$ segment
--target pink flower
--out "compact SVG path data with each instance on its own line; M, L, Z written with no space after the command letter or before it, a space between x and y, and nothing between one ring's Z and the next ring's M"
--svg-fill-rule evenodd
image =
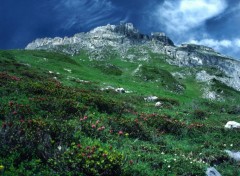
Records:
M96 128L96 124L95 126L93 123L92 128Z
M104 130L106 128L103 126L102 125L101 130Z
M89 117L86 116L85 115L83 119L85 120Z
M118 133L119 135L123 135L123 131L119 131Z
M101 121L97 120L96 123L97 124Z
M14 110L13 115L16 115L17 113L17 111L15 111Z

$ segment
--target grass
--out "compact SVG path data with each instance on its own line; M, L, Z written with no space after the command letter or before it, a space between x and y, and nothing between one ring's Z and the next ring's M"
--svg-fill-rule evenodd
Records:
M215 80L212 89L224 91L224 101L211 101L202 98L202 89L206 84L196 82L194 74L205 68L190 68L173 66L166 63L167 56L151 53L150 61L138 61L128 62L120 59L116 54L112 55L108 53L106 60L96 61L89 59L87 54L83 52L75 56L69 56L57 53L41 51L10 50L12 51L0 51L0 93L1 97L0 106L0 164L5 168L0 172L4 175L204 175L207 167L214 166L223 175L239 175L239 165L229 159L223 151L227 149L239 151L239 131L235 130L230 131L224 129L225 123L230 120L239 120L240 114L239 108L240 96L238 92ZM101 91L100 89L108 86L121 87L132 92L128 94L119 94L113 90ZM158 96L163 105L161 108L155 108L155 102L145 102L144 98L151 95ZM173 72L184 73L184 78L179 78L172 76ZM180 85L184 88L179 92L174 89L174 85ZM218 70L210 69L211 74L219 74ZM135 72L142 65L142 70Z

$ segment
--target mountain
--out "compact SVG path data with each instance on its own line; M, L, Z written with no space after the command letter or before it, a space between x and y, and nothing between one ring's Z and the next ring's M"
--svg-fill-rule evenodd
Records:
M71 38L38 39L28 45L26 49L12 50L0 50L0 175L134 175L214 175L239 175L239 132L240 122L239 61L220 54L210 48L203 46L188 44L177 46L163 33L142 34L130 24L122 23L116 26L110 25L96 28L89 32L77 34Z
M88 51L89 56L93 59L100 60L106 58L106 52L116 52L123 60L150 60L150 55L148 51L154 53L161 53L170 56L166 61L172 65L197 67L198 66L203 66L214 67L224 72L227 76L220 78L216 77L214 78L237 90L240 90L240 61L228 57L216 52L211 48L203 46L191 44L183 44L180 46L175 46L172 40L167 37L164 33L160 32L151 33L150 36L142 34L130 23L122 23L119 25L109 25L96 28L87 33L80 33L68 38L69 37L61 38L57 37L52 39L50 38L38 39L27 45L26 49L30 50L35 49L42 49L56 51L60 51L72 55L78 54L83 50ZM130 52L132 49L136 49L135 53Z

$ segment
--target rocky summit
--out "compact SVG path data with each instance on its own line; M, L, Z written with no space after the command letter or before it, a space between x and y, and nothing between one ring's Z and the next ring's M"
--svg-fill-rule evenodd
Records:
M124 60L128 60L132 61L137 60L150 60L150 53L163 53L171 57L165 60L172 65L183 66L189 66L193 67L200 66L211 66L217 68L225 73L225 77L216 77L214 78L237 90L240 90L240 63L239 61L219 53L208 47L194 44L183 44L179 46L175 46L172 40L162 32L152 32L151 35L142 34L134 27L132 23L120 23L120 25L109 25L98 27L86 33L80 33L76 34L72 37L68 37L60 38L61 37L37 39L26 46L26 50L33 50L37 49L42 50L60 51L72 55L79 54L82 50L87 51L90 58L94 60L103 60L112 52L116 53ZM134 49L135 49L135 52L129 52Z

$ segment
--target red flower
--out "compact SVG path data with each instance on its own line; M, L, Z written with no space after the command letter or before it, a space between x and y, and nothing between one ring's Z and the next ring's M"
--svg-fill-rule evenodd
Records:
M13 115L16 115L17 113L17 111L15 111L14 110Z
M123 131L119 131L118 133L119 135L123 135Z

